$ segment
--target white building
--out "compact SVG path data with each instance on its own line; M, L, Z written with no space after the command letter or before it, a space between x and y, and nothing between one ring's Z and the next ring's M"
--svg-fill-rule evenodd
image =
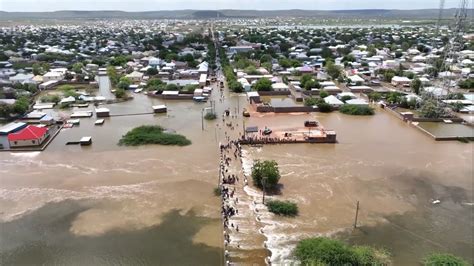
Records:
M275 83L273 84L272 85L272 89L275 91L288 91L289 87L284 83Z
M391 81L391 84L394 86L400 86L398 85L405 86L409 86L411 82L411 80L409 78L400 76L394 76Z
M43 75L43 82L54 81L58 81L63 79L64 77L64 75L60 72L50 71Z
M330 95L324 98L324 100L325 102L333 107L339 107L343 105L344 103L338 99L337 98L337 97L333 95Z

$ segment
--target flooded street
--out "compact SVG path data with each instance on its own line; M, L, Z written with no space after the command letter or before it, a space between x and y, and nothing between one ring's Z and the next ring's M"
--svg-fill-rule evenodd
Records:
M223 241L219 198L212 194L217 182L219 157L218 144L224 137L220 118L213 122L204 121L205 131L201 130L201 110L210 104L156 99L133 93L134 100L123 103L106 105L111 115L152 112L151 105L164 104L168 106L168 114L109 117L102 126L94 126L94 118L81 119L80 127L63 130L43 153L0 153L0 264L48 264L93 265L102 264L223 265ZM301 213L297 218L280 218L268 213L262 214L262 221L257 226L247 208L252 205L252 197L260 198L260 192L250 187L237 193L251 195L241 201L243 220L248 222L248 227L243 227L243 241L259 255L263 255L262 242L266 241L271 253L271 261L277 264L292 263L291 251L299 239L310 236L335 235L354 243L385 247L393 254L395 265L417 265L423 255L432 251L448 251L472 260L473 236L472 216L473 190L472 175L473 145L456 142L437 142L380 109L374 117L350 117L336 112L328 114L275 115L267 114L246 119L246 125L281 127L301 126L305 120L314 116L325 128L337 131L338 144L308 144L270 145L259 148L244 147L243 166L248 172L254 159L274 159L279 163L283 187L280 194L272 197L297 202ZM192 141L192 145L184 147L161 146L125 147L116 145L121 136L134 127L147 124L158 124L184 135ZM213 94L218 115L227 108L241 112L246 103L245 96L233 96L220 104L217 89ZM64 145L68 141L76 140L83 136L92 136L93 144L88 147ZM356 201L360 201L359 228L352 233ZM254 236L261 225L266 239ZM264 262L243 259L241 264L249 261L259 264ZM435 199L442 201L437 206L430 203ZM241 115L236 121L242 127Z
M134 99L124 103L105 105L113 115L153 111L151 105L164 104L168 105L168 114L109 117L102 126L94 126L94 118L81 119L81 126L63 130L44 152L22 153L0 153L0 215L2 222L0 226L0 264L27 264L32 263L83 265L112 264L150 264L161 263L165 264L194 265L196 260L206 265L222 265L222 239L218 205L219 201L212 192L217 183L218 146L213 122L205 123L207 130L201 131L201 109L204 105L186 101L164 101L133 93ZM159 124L189 138L194 143L186 147L163 146L125 147L116 145L121 136L134 127L147 124ZM68 141L76 140L83 136L92 136L93 144L87 147L64 144Z
M379 109L374 117L351 117L339 113L317 114L316 118L328 129L334 129L338 134L338 144L305 144L273 146L269 145L262 148L247 148L247 165L255 159L273 159L279 163L283 188L274 198L297 202L300 209L300 215L296 218L282 218L271 215L263 228L272 252L272 261L276 263L291 262L291 250L301 238L324 235L335 235L354 243L381 246L393 253L395 265L418 265L423 256L434 251L448 251L473 261L472 250L473 246L472 205L473 200L472 175L473 145L456 142L437 142ZM357 200L361 205L357 230L352 231ZM303 123L305 115L292 117L288 123ZM280 120L277 115L270 115L265 121ZM430 202L438 198L442 204L434 205ZM255 119L257 125L261 120Z
M109 78L107 77L109 76L98 76L97 79L98 79L99 89L99 94L107 99L115 99L115 97L113 93L111 91L111 83Z

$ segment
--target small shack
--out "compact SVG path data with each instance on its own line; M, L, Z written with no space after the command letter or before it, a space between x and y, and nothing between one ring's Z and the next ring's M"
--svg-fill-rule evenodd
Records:
M251 92L247 92L247 96L251 104L252 103L261 103L260 96L258 92L256 91L249 91Z
M91 145L92 143L92 137L90 136L84 136L86 137L82 137L79 142L79 143L81 146L84 145Z
M167 106L165 105L154 105L156 106L152 106L154 113L166 113L167 111Z
M47 114L48 115L43 116L40 120L40 124L46 125L50 125L54 124L55 121L53 117Z
M108 108L104 108L104 107L102 108L98 108L94 111L96 111L96 116L99 117L109 117L110 115L110 110Z
M207 81L207 74L201 74L199 80L199 85L201 86L205 86Z

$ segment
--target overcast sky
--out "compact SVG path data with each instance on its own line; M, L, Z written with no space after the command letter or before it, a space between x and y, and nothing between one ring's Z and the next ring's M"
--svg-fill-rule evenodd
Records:
M340 10L343 9L411 9L438 8L439 0L0 0L0 10L5 11L46 11L69 10L112 10L135 11L169 10L190 9L256 9L263 10L286 9ZM446 8L457 7L459 0L446 0Z

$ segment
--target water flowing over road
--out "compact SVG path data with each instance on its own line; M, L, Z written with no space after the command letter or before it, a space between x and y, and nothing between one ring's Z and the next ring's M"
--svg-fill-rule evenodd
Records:
M141 94L133 94L134 99L123 103L104 105L114 113L150 112L153 105L164 104L168 106L168 114L106 118L103 127L94 126L94 119L82 119L79 127L62 131L43 153L0 153L0 264L59 264L82 265L113 264L136 264L223 265L223 241L219 199L212 192L218 183L219 143L225 139L225 127L220 116L226 108L239 114L247 102L244 97L225 92L222 100L216 86L212 97L219 117L216 121L204 121L204 130L201 129L201 111L210 104L154 99ZM258 114L245 120L246 125L300 126L308 117L320 121L322 125L337 132L339 144L298 144L243 147L242 162L232 166L235 173L248 175L254 159L275 159L280 166L282 191L272 198L297 202L301 214L295 218L279 217L267 212L261 202L261 192L253 187L249 178L249 186L235 184L239 213L231 221L239 225L240 233L231 235L229 247L230 257L241 263L264 264L263 259L269 255L274 265L292 262L291 250L301 238L322 235L334 235L355 243L385 247L393 254L395 265L418 265L421 256L434 251L448 251L472 260L473 235L472 216L473 201L472 174L473 143L436 142L378 108L374 117L351 117L336 112L328 114ZM146 124L159 124L189 138L194 143L186 147L155 146L137 147L118 146L117 141L131 128ZM85 135L93 136L91 147L65 146L65 142ZM351 231L357 200L361 203L359 222L360 230ZM239 115L233 121L237 135L243 124L243 118ZM438 198L442 203L434 205L430 202Z

